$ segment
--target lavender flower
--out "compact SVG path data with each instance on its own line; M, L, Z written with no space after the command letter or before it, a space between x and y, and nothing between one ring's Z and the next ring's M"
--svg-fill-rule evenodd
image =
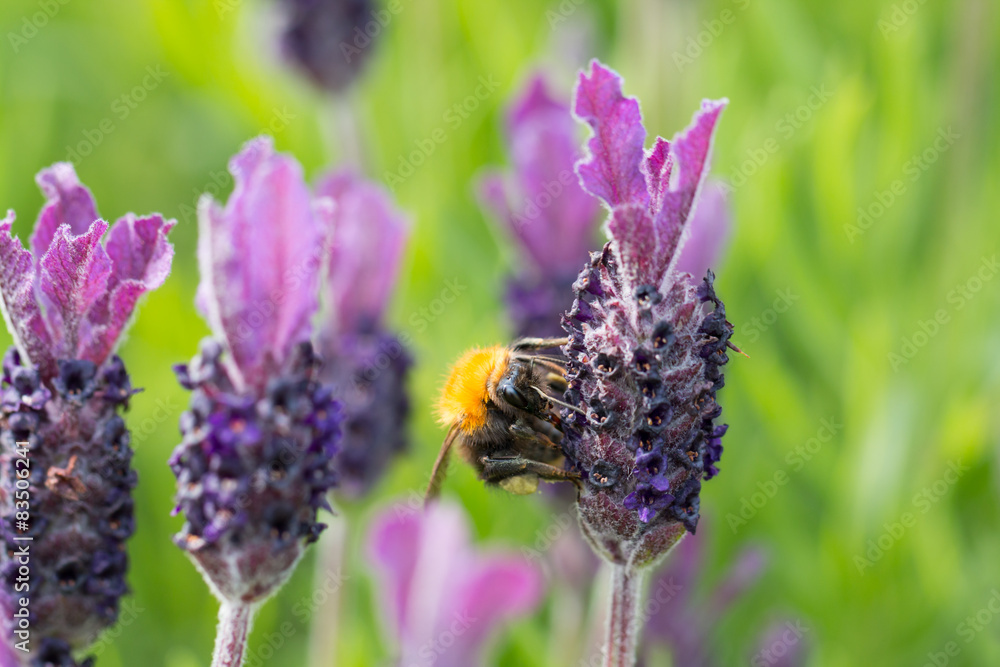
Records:
M614 566L613 595L609 626L608 665L630 665L634 660L636 630L634 620L642 569L658 560L688 531L694 532L698 521L701 481L715 476L725 427L714 424L721 411L714 397L724 382L721 370L732 330L721 301L716 297L710 270L697 288L675 266L708 164L713 131L726 101L704 102L691 127L670 142L659 137L648 154L643 151L645 133L636 99L623 97L620 76L594 61L589 74L581 73L576 93L575 114L593 129L588 156L576 165L583 187L611 209L607 228L611 238L602 252L594 253L574 284L575 302L563 321L570 342L566 345L568 389L564 398L574 409L564 411L566 454L584 475L584 491L578 503L582 529L594 549Z
M213 333L190 364L176 367L179 382L192 391L191 405L181 418L182 441L169 461L178 481L176 512L184 513L187 522L175 539L196 564L223 605L214 665L240 665L254 608L284 584L303 552L304 545L315 541L325 525L316 522L318 508L327 506L326 495L336 482L334 462L339 434L340 410L330 388L318 380L319 361L312 350L310 320L317 311L321 248L333 214L329 199L313 200L294 159L274 153L270 139L260 138L249 142L229 164L236 186L224 209L207 196L199 203L199 260L202 276L197 302Z
M746 593L761 577L766 561L763 551L752 547L742 550L728 569L722 581L711 587L708 596L700 597L694 592L704 584L705 570L704 536L703 531L696 536L690 536L681 542L653 578L650 589L650 609L654 599L657 603L654 613L650 614L646 623L639 664L650 664L650 652L656 645L665 644L669 647L673 664L695 667L711 667L721 664L716 654L712 631L718 621L739 597Z
M408 446L405 429L410 407L406 389L406 379L413 362L402 341L384 328L383 315L396 281L409 230L405 216L394 208L387 192L348 171L338 171L321 179L316 189L318 195L330 197L335 203L335 219L328 247L329 269L326 283L332 312L321 327L319 343L324 365L321 378L336 388L338 397L344 404L343 438L339 455L340 491L354 498L366 494L381 477L390 461Z
M540 571L525 560L512 554L484 554L471 547L467 524L463 511L457 506L446 503L436 503L423 512L396 509L387 511L377 518L369 535L369 554L378 574L377 578L384 616L397 641L399 656L396 664L407 667L466 667L484 664L485 645L501 624L531 611L542 598L543 580Z
M370 46L377 31L368 32L370 23L383 29L371 0L282 0L287 16L287 22L282 38L282 46L287 58L319 87L334 93L342 92L357 78L368 60L371 52Z
M31 236L31 253L12 235L13 211L0 223L0 291L4 316L16 344L4 355L0 412L0 513L5 550L0 556L0 604L4 609L4 640L20 651L30 651L32 664L75 665L72 654L86 647L117 619L120 597L127 592L125 542L134 532L132 491L137 481L131 462L130 435L121 416L134 392L122 360L112 354L141 295L163 284L169 272L174 250L165 238L176 222L155 214L143 217L127 214L110 227L98 217L94 200L67 162L39 172L37 181L47 199ZM30 641L22 631L30 625Z
M599 221L599 203L582 189L574 173L574 164L581 157L576 126L568 105L551 96L541 75L536 75L508 113L507 132L511 146L512 171L508 175L495 171L487 173L480 182L480 198L484 207L505 226L518 245L520 265L508 279L505 301L518 336L562 336L560 317L571 306L570 291L580 266L588 257Z
M756 652L749 662L752 666L763 665L770 667L801 667L807 663L808 657L808 642L802 637L806 630L800 622L784 621L774 621L759 640Z
M675 269L678 274L688 274L691 282L697 285L710 268L717 263L729 238L732 221L730 208L726 198L726 189L720 182L707 179L699 196L697 205L687 224L688 236L680 249Z

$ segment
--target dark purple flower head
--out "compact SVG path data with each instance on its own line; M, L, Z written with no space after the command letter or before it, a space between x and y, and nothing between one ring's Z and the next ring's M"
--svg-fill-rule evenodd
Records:
M192 391L191 406L181 417L183 440L169 461L178 480L177 509L187 520L175 541L190 554L223 602L251 604L262 600L279 588L291 573L306 544L314 541L324 527L316 521L318 508L326 506L326 493L336 482L334 463L340 429L340 408L329 387L319 381L320 362L313 352L310 321L316 312L323 241L332 219L332 201L313 199L293 158L275 153L269 138L251 140L230 163L236 186L224 208L207 197L200 204L199 260L202 278L197 301L213 331L190 364L176 367L179 382Z
M83 649L117 619L119 599L127 592L125 543L134 531L132 491L137 479L131 463L130 435L121 416L134 392L122 361L112 354L141 295L161 285L169 273L174 250L165 238L176 222L155 214L141 218L129 213L110 227L98 217L94 201L69 164L56 164L36 177L46 199L31 239L31 253L11 234L13 211L0 225L0 293L5 318L16 344L4 354L0 411L0 528L6 549L0 556L0 607L4 607L4 641L11 641L11 619L25 596L29 600L32 664L75 665L71 652ZM30 518L23 522L17 516L26 491ZM18 555L26 544L30 545L30 564L24 569ZM31 543L16 539L31 535Z
M622 96L620 76L594 61L590 74L580 74L574 111L595 133L588 143L589 155L576 166L584 187L611 210L607 226L611 239L602 252L594 253L574 284L575 302L563 321L570 340L566 348L569 387L564 399L577 409L565 412L567 454L584 474L585 490L579 502L583 530L600 554L613 562L634 567L650 563L669 550L686 529L693 532L697 524L701 481L715 475L725 427L714 424L721 411L714 397L723 382L721 371L731 330L713 287L710 271L697 287L675 266L708 164L713 131L725 102L704 102L692 125L671 142L658 138L650 152L643 152L645 136L637 100Z
M530 612L542 598L544 582L540 571L525 559L513 554L481 552L471 544L466 518L460 507L444 503L437 503L421 513L402 506L385 512L376 519L368 538L370 559L379 576L377 580L383 614L397 644L398 664L413 667L465 667L484 664L485 645L504 623Z
M485 208L502 223L519 248L520 264L508 281L506 302L518 336L560 336L560 316L570 305L568 294L581 264L592 247L600 211L599 203L581 188L573 167L580 157L578 128L567 103L555 99L549 92L541 75L535 75L508 113L507 130L512 165L509 173L488 172L479 183L480 198Z
M287 23L282 36L282 47L287 58L299 68L318 87L336 93L346 89L359 75L371 55L372 46L383 26L371 0L281 0L285 10Z
M316 188L317 195L330 197L335 203L335 218L327 249L329 264L326 280L326 288L331 308L320 329L320 348L324 361L322 379L336 388L344 412L343 435L338 461L341 492L354 497L363 495L379 480L392 459L407 446L406 427L409 411L406 381L412 361L402 341L384 327L384 314L397 278L409 231L409 222L394 206L386 191L348 171L339 171L322 178Z

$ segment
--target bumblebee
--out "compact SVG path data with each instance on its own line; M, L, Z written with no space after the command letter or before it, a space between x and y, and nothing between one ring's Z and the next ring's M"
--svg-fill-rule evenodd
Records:
M563 436L557 406L576 409L554 398L567 388L564 363L559 358L543 355L539 351L564 345L568 339L521 338L508 346L497 346L467 351L454 365L445 383L437 406L441 424L450 427L433 468L426 494L426 502L437 497L444 479L452 446L457 444L461 454L477 471L483 481L519 495L535 493L540 480L555 482L570 481L580 487L580 474L561 467L564 459L560 446Z

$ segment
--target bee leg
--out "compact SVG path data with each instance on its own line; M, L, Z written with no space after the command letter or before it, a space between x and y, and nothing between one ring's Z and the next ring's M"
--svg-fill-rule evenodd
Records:
M509 432L516 438L523 439L535 439L537 435L534 428L523 419L520 417L508 427Z
M552 482L567 481L573 482L578 488L582 487L579 473L562 469L552 465L518 456L506 458L485 456L478 459L482 466L482 474L485 481L501 484L507 479L532 475L544 480Z
M511 349L515 351L535 350L559 347L568 344L568 338L541 338L525 337L514 342Z
M547 445L560 450L558 444L563 440L563 433L559 430L551 423L540 418L532 416L530 427L535 433L536 437L540 435L543 442Z
M556 427L540 418L529 415L527 419L522 416L508 427L509 432L517 439L534 441L538 441L551 448L561 451L558 443L562 441L564 435Z

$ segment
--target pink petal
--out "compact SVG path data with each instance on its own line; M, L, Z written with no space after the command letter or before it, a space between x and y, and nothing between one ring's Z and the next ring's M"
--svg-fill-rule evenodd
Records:
M173 247L167 240L167 235L176 224L176 220L165 220L159 213L139 218L129 213L111 227L105 246L112 263L112 270L104 298L92 309L88 318L88 332L81 357L100 365L112 352L140 297L144 294L162 285L169 273L174 253Z
M385 614L393 619L399 643L399 663L416 667L464 667L479 664L484 644L493 634L499 623L530 611L540 600L543 590L541 573L522 558L514 555L482 555L471 546L466 517L460 506L440 502L422 512L403 507L388 510L376 519L369 537L369 554L377 572Z
M374 520L368 540L370 558L381 573L379 583L382 590L385 611L392 621L398 635L406 625L406 612L409 606L410 591L416 566L416 557L421 536L421 523L418 511L401 506L395 510L387 511Z
M555 99L548 90L544 77L540 72L536 72L530 79L526 87L526 91L510 109L507 119L509 133L514 135L525 122L530 123L536 118L550 112L568 115L568 107L563 103Z
M409 234L409 224L404 214L396 209L388 192L348 171L332 173L321 179L316 189L316 195L330 197L335 204L327 246L329 260L328 289L334 309L334 319L327 331L348 332L367 332L379 327L396 282L403 254Z
M44 317L51 337L56 358L79 358L79 348L81 329L90 308L104 295L111 272L111 260L99 241L107 228L107 223L99 219L93 222L85 234L74 236L68 224L59 227L47 251L40 261L39 282L39 293L45 308Z
M673 159L670 153L670 143L661 137L657 137L653 148L647 153L642 166L642 171L646 176L647 188L652 202L655 208L661 204L663 195L669 186L669 180L673 165Z
M666 259L675 264L691 210L709 169L711 147L718 118L728 101L724 100L714 101L704 100L700 111L695 114L693 122L687 129L675 136L671 144L671 152L675 166L670 187L662 192L658 202L651 202L651 209L656 217L656 222L660 244L660 251Z
M483 664L482 652L487 642L504 622L531 612L542 599L545 587L541 572L523 557L499 555L480 559L473 565L451 603L454 610L445 617L450 622L439 627L439 633L453 632L456 642L434 663L440 667L460 667ZM452 626L462 629L456 633Z
M643 285L651 285L658 287L664 266L658 261L659 256L656 251L658 240L653 220L644 205L623 205L614 209L607 228L621 267L629 273L629 280L633 288Z
M293 158L275 153L270 138L252 139L229 164L236 186L223 210L209 199L199 204L199 263L202 275L198 298L216 335L227 342L232 358L247 384L262 387L270 369L281 366L294 345L310 337L310 319L317 309L317 290L322 244L322 220L329 212L315 208L298 163Z
M4 318L24 361L51 372L54 362L50 352L51 341L35 296L35 277L31 253L23 248L20 241L10 233L15 217L14 211L8 211L7 215L0 223L0 294Z
M626 203L647 204L648 198L645 180L640 170L643 159L643 144L646 136L637 100L623 96L621 76L594 60L591 64L591 74L580 73L576 94L574 110L577 117L592 127L594 134L588 143L589 155L578 163L576 168L584 188L593 195L599 197L611 208Z
M32 253L36 261L40 261L49 248L58 228L63 224L68 225L73 236L79 236L85 233L93 222L99 218L95 202L89 190L79 182L72 163L64 162L55 164L37 174L36 181L46 198L46 203L40 213L30 242Z

